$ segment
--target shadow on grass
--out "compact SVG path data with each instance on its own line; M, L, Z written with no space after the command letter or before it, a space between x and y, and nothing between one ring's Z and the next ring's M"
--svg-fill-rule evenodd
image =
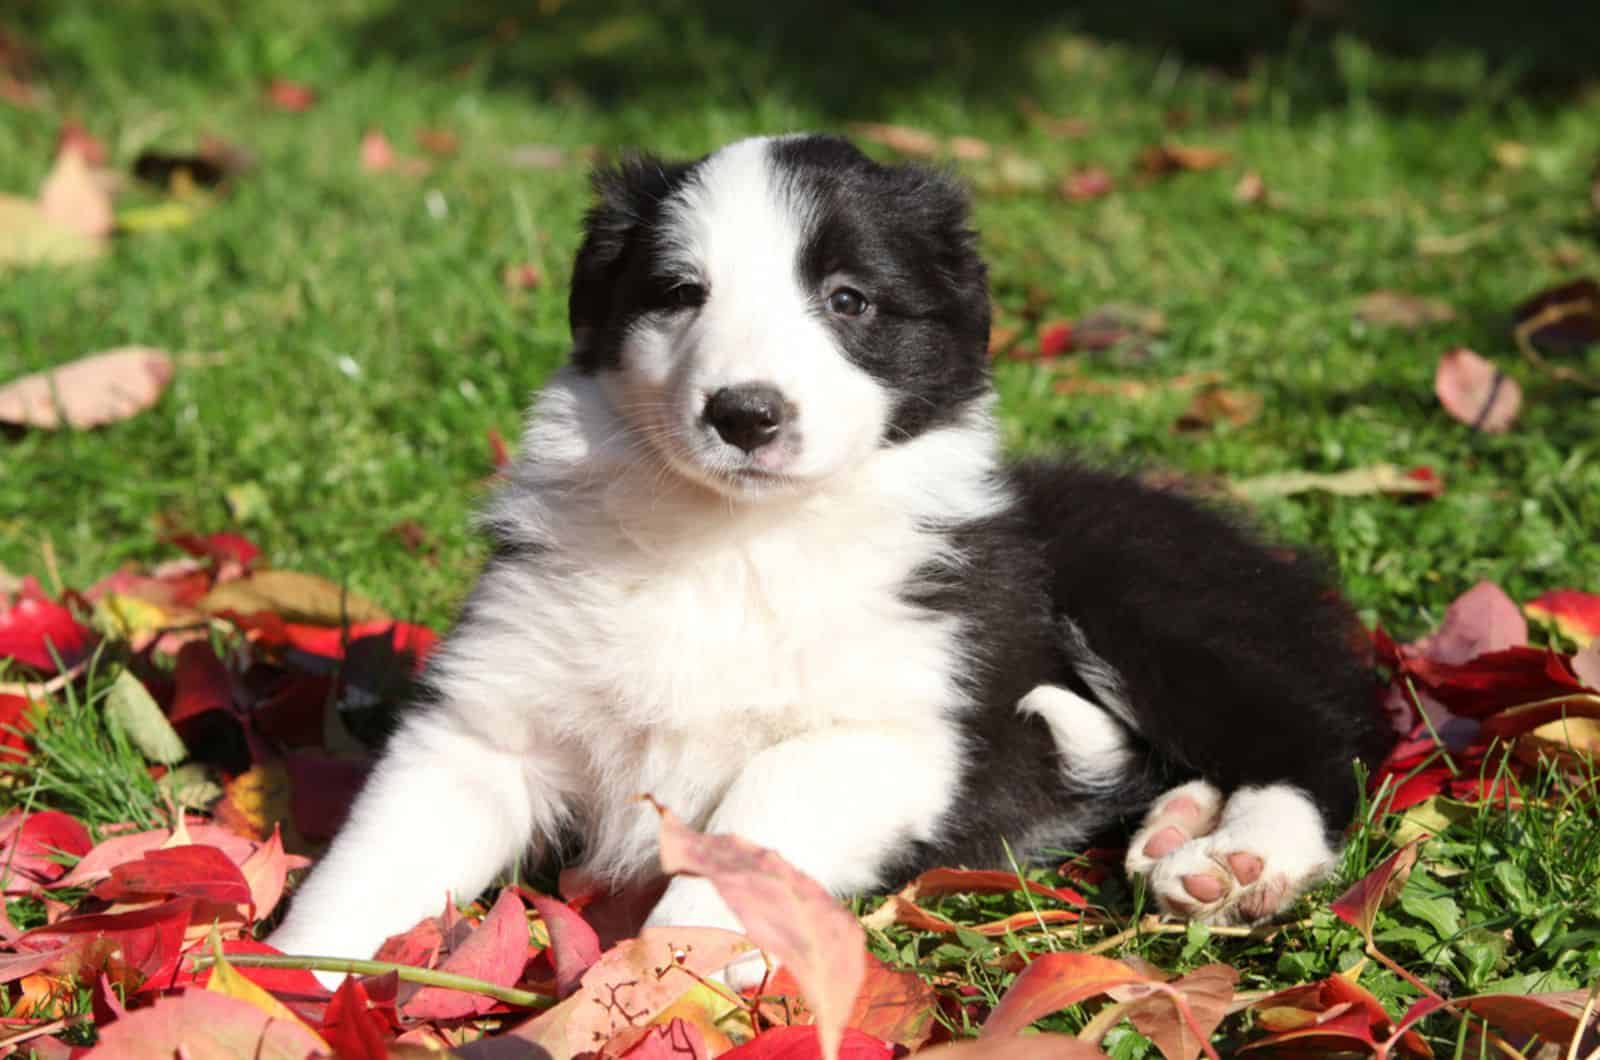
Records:
M1009 105L1033 89L1029 45L1051 32L1075 31L1234 76L1267 62L1304 108L1343 104L1348 88L1335 51L1340 36L1362 40L1379 53L1408 59L1467 54L1476 58L1445 72L1415 68L1376 79L1363 90L1375 104L1397 110L1443 113L1471 103L1485 90L1555 103L1600 77L1600 20L1578 3L1507 4L1502 0L1390 2L1386 0L1255 0L1211 5L1172 0L1105 2L1018 0L989 6L964 0L888 0L873 5L832 1L795 5L728 0L589 0L535 5L523 0L471 0L458 4L397 4L357 29L362 49L409 63L433 64L442 70L483 63L492 83L544 93L577 92L599 104L646 103L652 106L748 102L776 92L840 118L870 118L896 100L946 90L969 102Z

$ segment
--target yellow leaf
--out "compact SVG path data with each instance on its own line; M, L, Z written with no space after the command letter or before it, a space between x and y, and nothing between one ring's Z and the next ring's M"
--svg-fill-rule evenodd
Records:
M0 268L12 265L53 265L70 264L94 259L105 253L106 241L86 236L57 224L44 214L36 202L10 195L0 195Z
M390 616L374 602L327 579L303 572L272 570L216 585L199 603L200 609L213 613L230 610L242 614L264 611L276 613L286 621L330 626L387 620Z
M214 928L207 938L214 962L205 990L246 1002L272 1019L298 1025L315 1038L323 1049L329 1049L326 1043L294 1013L263 988L240 973L227 962L222 950L220 938Z
M676 1018L695 1026L713 1056L755 1037L748 1012L741 1006L733 1003L724 991L703 981L695 984L656 1016L650 1023L665 1026Z
M130 232L143 232L168 230L185 227L193 223L196 216L195 209L187 202L168 202L150 206L130 208L117 214L117 227Z

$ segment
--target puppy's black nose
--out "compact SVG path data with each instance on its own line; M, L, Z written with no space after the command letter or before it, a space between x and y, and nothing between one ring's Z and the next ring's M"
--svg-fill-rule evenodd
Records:
M752 452L775 439L779 433L785 417L785 401L779 389L765 384L745 384L719 389L708 399L705 409L705 419L725 441L747 452Z

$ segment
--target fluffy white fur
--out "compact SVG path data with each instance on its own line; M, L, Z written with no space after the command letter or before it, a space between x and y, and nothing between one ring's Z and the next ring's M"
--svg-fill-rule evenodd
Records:
M648 792L694 826L738 833L769 846L839 893L873 886L877 858L897 841L929 837L946 810L962 747L953 719L964 665L955 618L936 619L903 601L907 582L946 546L935 528L999 511L998 454L989 409L895 447L880 448L889 398L839 351L797 287L792 263L805 212L768 178L756 146L736 145L717 155L679 208L675 244L714 295L695 321L643 320L628 338L621 370L590 377L564 370L540 394L508 482L485 515L496 538L528 553L494 561L429 671L436 702L409 716L332 848L299 893L272 943L289 952L366 957L390 934L438 911L447 894L472 895L521 855L544 851L569 819L582 827L587 875L621 886L657 873L656 817L637 797ZM783 480L761 484L759 503L735 501L748 487L726 476L727 449L696 421L708 392L747 380L777 384L798 410L798 443L784 455ZM673 883L650 920L657 924L733 926L733 915L703 883Z

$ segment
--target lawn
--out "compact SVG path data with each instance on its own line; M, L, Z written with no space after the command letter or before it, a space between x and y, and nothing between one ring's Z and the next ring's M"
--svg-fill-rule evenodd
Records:
M1262 501L1253 511L1276 535L1329 556L1363 619L1407 640L1437 626L1451 600L1486 578L1520 602L1556 588L1600 589L1600 392L1544 372L1518 354L1511 312L1533 293L1600 270L1600 21L1572 6L1514 13L1485 5L1241 4L1219 11L1140 0L1104 8L1021 3L998 15L943 1L890 13L726 3L502 2L404 5L388 0L173 1L13 0L0 15L0 82L27 83L32 101L0 99L0 191L31 195L50 168L63 121L80 122L125 174L143 152L193 152L209 136L232 143L250 162L214 193L130 181L119 210L183 203L187 224L122 233L97 263L0 272L0 382L98 350L140 343L186 355L161 402L138 417L88 432L11 431L0 436L0 572L83 588L122 564L168 560L174 528L247 535L271 566L320 574L417 623L446 627L485 552L469 526L493 471L491 435L515 441L525 401L565 354L567 276L587 198L586 159L632 148L690 157L746 134L891 123L937 137L940 157L970 181L1000 321L1017 337L995 361L1007 444L1020 453L1069 449L1097 463L1184 476L1200 488L1274 472L1429 467L1444 485L1436 499L1310 493ZM1459 813L1381 923L1398 958L1441 993L1583 987L1600 975L1600 813L1583 780L1545 770L1527 807ZM1326 911L1332 887L1283 935L1266 940L1191 933L1134 939L1129 948L1174 971L1223 960L1243 970L1242 991L1308 982L1363 960L1359 933ZM1490 358L1524 389L1522 414L1504 434L1477 431L1446 414L1433 392L1439 356L1461 346ZM993 941L969 932L941 939L897 929L873 939L880 956L999 991ZM1042 338L1109 305L1162 320L1157 334L1109 348L1030 357ZM1448 304L1451 318L1410 327L1364 321L1357 303L1375 290L1401 290ZM1176 430L1200 374L1261 400L1254 414ZM1392 822L1369 821L1339 882L1354 881L1392 849ZM969 924L1029 908L1018 895L943 900L937 908ZM1159 173L1140 155L1157 143L1226 153ZM1398 1015L1417 989L1375 965L1361 979ZM59 712L72 748L106 739L84 707ZM275 78L312 88L312 106L285 110L264 94ZM382 170L363 164L362 138L377 130L404 159ZM1457 1050L1456 1023L1439 1015L1423 1025L1438 1052ZM1060 182L1099 168L1111 186L1069 197ZM1144 1056L1148 1043L1126 1026L1108 1040L1116 1056ZM69 807L98 829L119 815L83 799ZM1102 901L1127 916L1137 899L1112 882ZM1600 379L1600 350L1559 362ZM159 812L144 789L106 796Z

